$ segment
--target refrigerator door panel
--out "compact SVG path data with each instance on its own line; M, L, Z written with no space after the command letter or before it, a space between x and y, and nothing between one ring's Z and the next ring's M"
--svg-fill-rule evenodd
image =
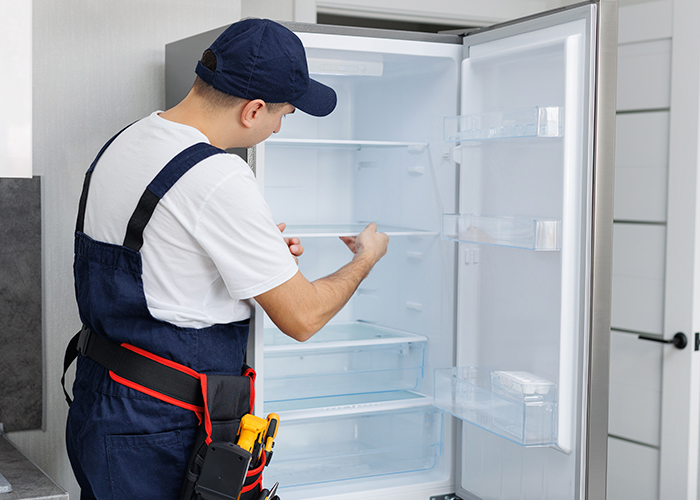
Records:
M484 500L514 498L595 498L588 474L592 434L605 434L605 429L590 430L589 416L593 390L607 398L607 387L593 387L589 365L594 362L607 374L605 353L592 352L595 336L610 335L597 328L609 318L609 301L597 300L592 286L610 281L593 265L595 256L605 265L610 255L609 241L593 239L594 232L604 235L613 218L607 204L597 183L612 181L605 172L612 167L611 155L598 157L596 126L605 114L609 120L614 109L599 111L601 87L599 77L601 12L614 2L592 2L466 36L462 76L461 117L446 121L446 139L454 141L460 163L459 214L444 216L443 237L458 242L457 369L435 373L435 404L465 421L462 425L459 496ZM605 463L605 453L596 447L597 458Z
M492 282L486 285L497 300L490 304L483 300L480 314L489 317L501 309L500 300L518 304L526 310L513 316L512 322L500 323L498 337L482 330L481 335L489 337L491 341L508 343L529 335L540 337L542 345L533 354L539 351L541 359L528 363L520 359L521 351L484 353L481 364L517 366L558 382L558 446L568 454L572 449L575 396L578 366L578 354L575 343L580 326L581 256L582 241L586 234L576 229L581 227L582 200L586 194L588 177L581 175L582 152L589 133L583 133L582 126L589 116L583 108L584 48L581 39L586 29L586 22L582 20L529 33L521 39L509 37L510 47L501 41L470 47L470 55L463 67L464 94L463 107L467 114L492 107L510 109L525 108L537 102L562 108L564 134L558 138L527 138L522 144L513 139L513 144L493 143L479 148L480 161L486 166L479 175L481 190L478 207L466 197L461 201L462 212L513 215L541 215L561 224L561 250L544 254L486 249L481 253L485 260L493 255L493 265L502 270L480 278ZM469 182L469 170L476 168L469 161L463 162L463 181ZM558 359L541 352L558 344ZM529 327L522 323L526 314L539 316ZM525 302L522 297L528 289L534 298ZM513 280L520 280L520 286L513 286ZM483 261L482 270L489 264ZM514 268L504 272L511 264Z

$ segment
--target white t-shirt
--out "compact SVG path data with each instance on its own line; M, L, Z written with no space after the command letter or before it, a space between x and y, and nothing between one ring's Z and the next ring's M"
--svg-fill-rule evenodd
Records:
M247 319L251 313L251 298L279 286L295 275L298 267L273 220L250 167L236 155L216 154L202 161L182 176L160 201L143 233L142 257L144 292L152 317L183 327L197 328ZM210 141L195 128L165 120L155 112L128 128L107 148L93 172L87 203L84 232L93 239L119 245L123 243L128 221L148 184L173 157L195 143Z

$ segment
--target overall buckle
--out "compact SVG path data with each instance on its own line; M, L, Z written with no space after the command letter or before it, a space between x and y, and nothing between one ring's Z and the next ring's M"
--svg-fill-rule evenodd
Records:
M84 355L88 352L92 331L87 327L83 324L82 328L78 334L77 350Z

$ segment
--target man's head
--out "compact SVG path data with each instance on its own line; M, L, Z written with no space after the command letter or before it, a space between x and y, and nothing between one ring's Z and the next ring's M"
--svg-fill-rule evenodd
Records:
M298 37L288 29L272 21L264 19L246 19L228 27L207 50L195 69L199 79L224 95L247 100L261 99L267 103L288 103L309 114L316 116L325 116L334 110L337 98L333 89L309 78L304 48ZM198 82L199 88L194 88L199 94L207 89Z

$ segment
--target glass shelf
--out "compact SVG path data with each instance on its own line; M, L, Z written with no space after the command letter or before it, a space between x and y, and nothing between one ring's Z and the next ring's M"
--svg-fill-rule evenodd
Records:
M379 327L364 323L329 324L306 342L300 343L290 338L275 328L265 328L265 402L280 401L414 389L423 374L425 346L428 340L421 336Z
M288 224L283 235L286 237L295 237L304 238L315 237L327 237L356 236L366 227L368 223L354 223L350 224ZM430 231L386 225L378 224L377 231L386 233L389 237L396 236L435 236L440 233Z
M429 143L423 142L380 141L356 140L338 140L316 139L271 138L265 141L265 146L278 147L304 147L317 148L321 147L330 148L348 148L352 149L375 148L408 148L413 151L421 151L427 147Z
M556 251L561 249L561 222L557 220L532 218L524 218L505 216L486 216L474 214L443 214L443 224L442 237L448 240L469 243L475 243L520 248L541 251Z
M305 342L298 342L276 328L265 328L264 349L266 353L315 350L320 349L339 348L363 346L400 344L411 342L427 341L426 337L397 330L377 326L369 323L357 322L350 323L334 323L328 324L320 331Z
M561 137L563 130L563 107L535 107L530 108L500 112L464 115L453 117L446 117L444 121L444 142L479 141L494 139L500 139L534 137Z
M372 395L325 398L289 404L265 404L265 412L277 412L280 416L280 431L275 442L274 458L265 472L266 481L277 482L286 487L431 469L441 451L442 412L432 406L430 398L412 393L399 392L386 395ZM305 411L287 411L291 408L308 405L320 407Z
M554 383L526 372L490 371L475 367L457 367L449 369L435 370L435 406L461 419L522 446L545 446L556 445L557 437L557 389Z
M335 395L325 397L267 402L263 405L266 413L274 412L283 415L285 422L318 418L335 417L358 414L367 414L375 412L383 412L433 406L433 398L411 391L390 391L361 394Z

